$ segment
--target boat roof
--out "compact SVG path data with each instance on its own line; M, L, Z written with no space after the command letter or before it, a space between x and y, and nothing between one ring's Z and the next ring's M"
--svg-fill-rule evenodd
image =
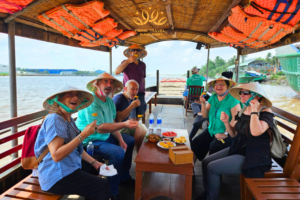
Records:
M110 11L109 17L113 18L118 24L117 29L141 31L141 30L159 31L155 34L146 34L140 33L135 36L131 37L126 40L124 45L128 46L134 43L144 46L159 42L173 40L196 42L200 46L204 45L207 47L214 48L227 46L227 44L218 41L208 36L208 32L217 31L218 33L221 29L229 24L228 17L232 8L238 5L245 6L250 2L247 0L212 0L205 2L197 0L178 0L174 1L168 0L135 0L137 1L129 0L125 1L115 0L103 0L104 7ZM7 22L13 19L16 21L16 35L34 39L77 47L81 47L79 41L62 35L62 33L46 25L39 20L37 16L62 4L70 3L79 5L88 2L85 0L35 0L24 9L11 15L10 14L0 13L0 32L7 33ZM300 41L300 31L296 30L294 34L288 35L276 43L265 47L256 49L246 48L241 49L241 55L243 55L281 46ZM142 25L137 24L137 18L142 21L148 13L151 19L157 18L156 24L148 22ZM99 46L88 49L108 52L110 48L105 46ZM167 23L160 24L165 21ZM158 32L162 30L165 32Z

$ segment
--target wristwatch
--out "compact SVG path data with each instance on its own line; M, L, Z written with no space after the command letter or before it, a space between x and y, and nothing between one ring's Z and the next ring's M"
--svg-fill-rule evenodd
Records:
M229 133L226 131L223 133L227 136Z

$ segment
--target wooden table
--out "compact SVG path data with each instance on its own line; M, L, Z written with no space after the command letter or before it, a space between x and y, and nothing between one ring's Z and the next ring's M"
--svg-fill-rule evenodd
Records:
M190 164L174 165L169 158L169 150L163 149L157 146L158 143L144 142L141 147L139 151L135 160L136 164L135 200L142 199L142 179L146 177L145 173L143 178L143 172L152 172L168 173L169 176L175 183L165 181L166 186L168 183L170 187L178 187L169 189L169 194L174 197L171 193L176 193L178 199L192 200L192 182L193 170L194 164ZM172 131L176 132L178 136L185 136L187 140L186 144L190 149L190 144L187 129L172 129L162 128L162 132L168 131ZM178 195L183 195L180 190L184 191L184 196L178 198ZM154 195L156 194L150 194L149 197ZM181 179L179 175L184 176ZM151 176L148 181L151 181ZM172 174L173 178L169 175ZM152 186L150 185L149 187L147 183L148 188Z

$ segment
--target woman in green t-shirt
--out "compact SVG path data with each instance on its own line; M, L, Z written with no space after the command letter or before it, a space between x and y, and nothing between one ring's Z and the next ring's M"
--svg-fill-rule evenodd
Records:
M209 127L200 134L192 140L191 146L192 150L198 159L201 161L204 159L208 152L211 154L215 153L225 148L230 146L232 141L231 137L225 132L226 128L224 124L220 119L221 112L225 112L229 117L230 122L233 116L241 109L240 102L229 94L229 89L237 84L233 81L224 77L221 77L208 83L206 87L208 91L212 90L216 93L209 98L207 105L205 99L201 95L200 100L202 109L201 110L202 114L204 118L208 118L209 122Z

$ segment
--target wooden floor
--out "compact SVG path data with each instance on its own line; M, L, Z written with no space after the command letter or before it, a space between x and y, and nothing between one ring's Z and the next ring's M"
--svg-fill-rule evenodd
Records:
M160 173L144 173L143 184L142 197L146 200L156 196L168 196L174 200L182 200L183 193L180 189L174 190L175 186L183 187L184 181L184 176L166 174ZM184 110L182 106L176 105L156 105L158 106L153 106L152 110L155 116L160 112L162 113L162 127L186 129L190 132L193 123L195 118L193 118L192 113L188 113L187 117L184 116ZM230 176L223 176L222 179L220 191L220 200L240 200L239 175L232 175ZM197 161L195 165L195 174L193 178L193 199L200 195L204 190L202 180L202 173L201 162ZM134 200L134 185L122 185L119 188L121 200ZM135 177L135 164L133 161L130 173L133 179ZM83 198L79 198L74 195L72 196L65 196L64 199L85 199ZM148 127L148 115L147 113L146 118L146 124ZM134 151L133 160L135 159L136 155L136 151ZM200 129L197 134L201 133ZM206 124L202 127L205 128Z

